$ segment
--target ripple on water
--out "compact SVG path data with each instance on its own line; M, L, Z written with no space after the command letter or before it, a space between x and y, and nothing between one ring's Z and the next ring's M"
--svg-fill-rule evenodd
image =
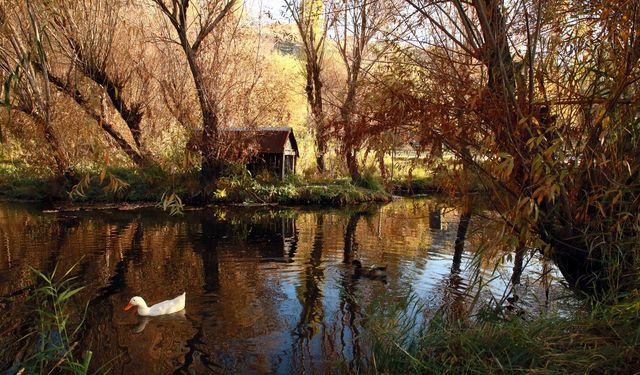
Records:
M445 303L458 303L469 300L468 284L472 275L470 267L479 242L470 237L457 263L453 246L457 232L458 213L439 202L428 199L396 200L378 209L362 211L285 209L249 211L238 210L194 211L180 217L172 217L158 210L76 212L72 214L43 214L27 205L0 203L0 297L18 294L32 283L29 266L49 273L57 263L64 269L78 262L77 275L86 288L79 296L78 306L90 301L82 343L93 350L95 367L111 362L112 373L142 374L180 371L198 373L220 372L265 373L331 372L338 361L352 367L365 348L361 335L362 314L370 303L388 291L399 292L413 291L429 306ZM131 296L140 295L152 303L172 297L187 291L187 310L183 318L141 320L121 310ZM387 279L355 278L351 264L352 259L360 259L366 265L387 265ZM500 276L489 282L488 291L499 296L510 276L514 263L506 262L497 268ZM527 285L534 285L549 266L535 257L523 279ZM9 316L19 316L20 303L18 298L7 306ZM490 280L494 263L488 261L483 267L483 277ZM560 288L550 275L551 295L561 295ZM536 298L546 294L534 288Z

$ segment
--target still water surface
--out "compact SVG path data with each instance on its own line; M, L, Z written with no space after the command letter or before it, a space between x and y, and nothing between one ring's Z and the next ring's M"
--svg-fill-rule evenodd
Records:
M94 351L93 369L105 365L115 374L212 373L322 373L354 370L367 347L361 334L363 313L372 300L386 293L399 294L412 290L430 310L443 305L464 308L472 301L473 293L467 290L475 251L486 238L485 219L473 219L462 258L453 256L459 216L455 209L436 199L401 199L386 205L359 209L205 209L174 217L155 209L44 213L33 205L0 202L0 294L5 302L5 320L21 324L22 291L34 282L29 266L48 272L57 264L64 270L78 262L77 274L86 288L77 298L77 316L89 302L80 338L82 347ZM141 295L150 305L184 292L188 295L185 315L144 319L122 309L131 296ZM482 277L487 284L482 298L502 297L514 266L507 260L492 273L496 261L484 261ZM387 280L354 278L350 262L360 258L364 264L388 265ZM534 256L523 276L523 283L555 288L553 278L538 279L546 266ZM547 294L538 290L529 296L529 306L547 301ZM0 371L13 359L10 347L2 354Z

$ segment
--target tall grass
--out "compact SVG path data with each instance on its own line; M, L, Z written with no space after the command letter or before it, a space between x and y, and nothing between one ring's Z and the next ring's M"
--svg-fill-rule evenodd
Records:
M612 306L598 303L586 305L570 317L554 315L544 315L527 320L515 315L502 319L486 319L482 316L497 316L501 314L484 314L448 321L443 311L436 312L434 316L425 320L425 309L417 297L410 295L394 303L375 302L367 310L364 331L364 338L372 349L363 372L391 374L408 373L459 373L476 374L533 372L549 374L562 373L637 373L640 369L640 296L636 296L626 302ZM387 296L380 296L379 300L385 300Z
M27 312L33 319L28 326L27 333L22 339L26 354L22 356L22 360L14 364L13 369L19 374L49 374L59 372L78 374L87 374L92 356L92 352L88 350L80 352L78 347L79 343L75 339L81 326L82 321L72 328L70 322L70 304L74 295L81 291L84 287L75 287L73 282L76 278L71 276L74 266L60 276L57 267L48 275L36 270L32 270L38 286L30 297Z

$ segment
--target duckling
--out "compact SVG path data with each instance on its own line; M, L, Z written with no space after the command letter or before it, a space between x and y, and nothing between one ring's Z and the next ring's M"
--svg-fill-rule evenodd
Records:
M367 277L374 278L386 277L387 273L386 271L387 267L372 266L365 268L362 265L361 261L356 259L351 262L354 267L354 274L357 276L363 276Z

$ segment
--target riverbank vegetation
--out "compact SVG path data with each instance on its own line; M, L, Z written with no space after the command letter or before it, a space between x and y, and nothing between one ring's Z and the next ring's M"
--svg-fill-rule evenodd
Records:
M546 374L565 373L635 373L640 359L638 321L640 317L640 305L638 295L631 296L618 304L610 305L597 303L577 309L569 316L547 311L543 316L532 316L522 310L493 305L484 306L473 317L467 316L453 318L446 307L430 312L417 298L410 296L394 298L380 298L366 309L364 336L371 347L371 355L362 368L362 373L403 374L433 374L456 373L472 374L533 372Z
M340 206L372 202L388 202L391 198L374 176L366 175L363 186L355 186L347 179L316 179L306 181L291 175L283 181L272 178L262 179L252 177L241 165L222 173L216 190L208 197L203 197L197 172L169 173L159 168L130 169L118 168L108 168L85 173L80 181L67 191L56 177L37 178L31 177L0 176L0 198L33 201L67 207L93 205L98 207L102 204L157 203L159 207L172 208L174 213L182 210L184 205L219 204L242 204L327 205Z

